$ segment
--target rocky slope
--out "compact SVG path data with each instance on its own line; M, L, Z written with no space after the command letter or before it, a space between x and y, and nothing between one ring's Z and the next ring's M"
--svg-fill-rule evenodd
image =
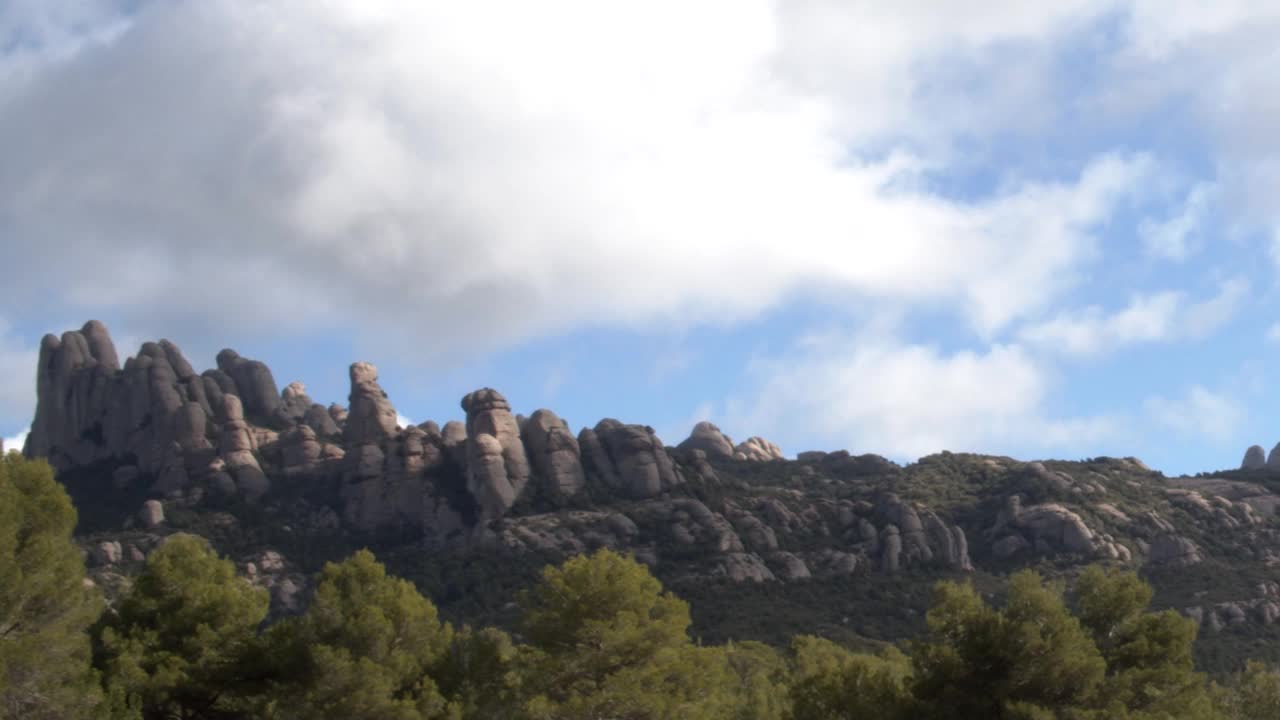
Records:
M1234 628L1268 632L1280 617L1280 595L1271 568L1280 561L1280 527L1276 520L1280 453L1251 448L1242 470L1192 478L1166 478L1131 458L1033 462L944 452L903 467L875 455L808 452L788 461L774 444L758 436L736 444L713 424L700 422L676 447L667 447L650 427L607 419L576 431L548 408L517 416L501 393L484 387L461 398L462 420L397 427L396 412L370 363L352 364L347 406L317 404L296 381L280 390L269 367L226 349L200 374L168 340L145 344L122 364L105 326L92 321L79 330L43 338L37 375L38 407L24 453L50 458L81 506L83 540L101 584L119 585L165 533L180 529L204 533L240 561L246 577L271 589L278 612L289 612L305 602L307 577L320 563L366 543L433 592L444 607L498 613L514 587L544 562L603 546L630 551L695 599L695 618L708 637L770 633L758 623L793 605L797 614L774 623L796 625L825 618L892 640L899 628L887 615L906 612L901 629L916 626L931 583L938 577L966 575L978 582L1028 564L1066 575L1084 563L1101 562L1140 569L1157 585L1160 601L1200 620L1211 648L1235 644Z

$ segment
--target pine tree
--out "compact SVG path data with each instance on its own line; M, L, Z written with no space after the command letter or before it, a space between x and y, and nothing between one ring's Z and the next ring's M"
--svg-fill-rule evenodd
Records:
M268 594L236 576L234 564L219 557L203 538L178 533L149 555L146 566L121 604L118 616L108 621L102 630L99 653L110 693L144 718L207 718L236 717L245 705L242 671L249 665L248 654L254 650L257 629L268 609Z
M405 580L387 576L384 567L365 549L343 562L326 564L318 579L315 596L305 616L274 626L263 641L273 654L273 665L282 671L259 714L263 717L298 720L324 717L363 718L369 720L423 720L446 716L447 704L433 677L451 644L452 630L439 621L436 608Z
M76 523L76 513L67 494L55 480L52 469L44 460L27 460L15 452L0 456L0 717L31 720L92 717L102 700L90 664L90 642L87 630L101 612L101 598L86 580L82 556L70 539Z

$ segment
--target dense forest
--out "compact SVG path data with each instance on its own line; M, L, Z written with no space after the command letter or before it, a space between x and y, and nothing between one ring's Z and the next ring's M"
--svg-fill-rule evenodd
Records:
M390 576L368 550L323 568L306 612L268 624L266 592L237 577L234 565L198 536L175 533L150 555L129 589L109 605L86 575L82 554L72 540L77 511L48 464L12 453L0 460L0 712L6 718L212 719L217 718L352 718L410 720L431 718L626 719L687 718L763 719L874 718L1252 718L1280 718L1280 671L1253 662L1242 672L1212 680L1194 669L1191 652L1198 626L1172 611L1150 612L1151 589L1133 573L1090 567L1067 589L1026 570L1012 574L998 604L966 583L940 582L922 636L868 655L819 637L797 636L782 648L752 641L703 646L689 637L690 606L661 586L642 563L606 549L545 568L538 583L519 595L516 632L442 623L435 606L407 581Z

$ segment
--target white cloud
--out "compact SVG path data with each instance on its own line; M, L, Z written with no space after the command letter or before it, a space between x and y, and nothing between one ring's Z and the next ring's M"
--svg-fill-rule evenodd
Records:
M888 337L845 337L837 335L812 339L801 352L772 359L756 368L757 382L749 397L738 400L743 419L735 424L789 445L827 443L833 448L847 448L854 452L874 452L907 459L943 450L993 452L1074 447L1104 438L1115 431L1114 420L1104 417L1056 417L1048 405L1051 377L1026 351L1015 345L994 345L981 352L967 351L947 353L933 346L904 344Z
M29 433L29 430L23 430L11 437L4 437L2 440L2 445L6 453L12 450L17 450L21 451L23 449L26 437Z
M1134 295L1126 307L1110 314L1098 305L1077 311L1060 313L1049 319L1023 328L1020 332L1022 341L1057 353L1080 356L1099 355L1133 344L1203 338L1218 330L1235 316L1248 294L1250 286L1243 278L1232 278L1222 283L1215 296L1197 302L1188 300L1186 293L1178 291Z
M1215 190L1214 186L1201 182L1192 188L1179 212L1163 220L1158 221L1147 219L1140 224L1139 233L1149 254L1173 261L1184 261L1200 247L1200 233Z
M415 423L410 419L402 414L397 413L396 418L396 423L399 427L406 428L413 426Z
M1237 439L1244 417L1243 410L1238 402L1224 394L1213 392L1198 384L1187 389L1180 397L1172 398L1153 396L1146 401L1145 406L1148 417L1155 422L1182 435L1198 438L1205 438L1217 442L1227 442Z
M951 68L1007 67L1006 45L1032 54L1098 11L1095 4L988 3L942 11L824 3L776 6L769 2L492 4L483 2L396 5L334 0L143 4L130 27L60 60L41 59L0 91L0 215L8 218L29 271L0 291L0 302L16 302L56 282L72 307L111 307L156 329L281 332L337 323L418 342L422 354L485 350L541 334L603 324L732 323L810 291L843 305L875 299L958 309L974 329L987 336L1051 303L1097 251L1091 233L1125 197L1143 188L1154 164L1146 157L1100 153L1069 180L1018 181L977 202L952 201L930 193L922 172L952 155L921 139L962 137L1042 91L1053 64L1015 63L1028 77L974 88L981 97L940 97ZM979 119L938 109L985 107Z

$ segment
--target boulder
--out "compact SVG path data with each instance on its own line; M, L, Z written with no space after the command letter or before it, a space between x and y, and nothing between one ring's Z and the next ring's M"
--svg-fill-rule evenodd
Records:
M241 357L237 352L231 349L224 349L218 353L216 358L218 369L233 380L238 394L241 398L244 410L248 417L259 418L269 418L275 415L281 403L281 395L270 369L262 362Z
M1269 470L1276 471L1280 471L1280 442L1270 451L1265 464L1265 467Z
M147 529L152 529L165 522L165 516L162 502L158 500L153 499L145 501L139 513L139 519L143 527Z
M467 416L466 423L467 444L466 459L468 488L480 504L482 518L490 519L502 517L524 490L530 476L529 462L517 423L505 398L494 389L484 388L467 394L460 403Z
M340 435L342 430L332 416L327 408L321 404L312 403L303 415L301 422L310 427L321 437L334 438Z
M1029 542L1022 536L1018 534L1014 534L1005 537L992 544L992 554L999 559L1008 559L1023 551L1032 548Z
M1254 445L1248 448L1242 461L1241 466L1241 470L1260 470L1265 468L1267 463L1266 451L1260 446Z
M639 425L628 425L607 417L598 423L591 434L583 433L579 438L587 471L602 485L616 490L629 497L640 499L653 497L683 482L664 446L651 427Z
M780 448L772 442L761 437L753 436L734 447L733 457L737 459L754 462L766 462L785 459Z
M903 545L899 529L893 525L888 525L881 531L879 539L880 551L880 561L881 569L886 572L897 572L900 568Z
M281 393L281 401L277 411L277 417L286 424L294 424L302 422L304 418L314 403L307 394L305 386L301 382L295 381L285 386Z
M753 553L728 553L717 559L717 564L710 575L714 577L724 577L734 582L752 581L757 583L776 580L772 572L759 557Z
M90 550L91 558L96 566L108 566L117 564L122 561L123 553L122 544L117 541L101 541Z
M777 552L769 555L769 563L774 570L775 576L787 580L794 580L807 579L811 577L810 569L800 557L788 552Z
M1007 509L1002 513L997 526L997 532L1006 523L1029 534L1035 545L1049 550L1085 554L1092 553L1095 545L1094 534L1079 515L1059 504L1049 503L1023 508L1019 497L1013 496L1008 499Z
M314 472L320 465L323 455L323 447L311 426L302 424L284 433L280 439L280 447L282 468L286 475L302 475Z
M348 447L371 443L380 443L394 436L397 432L396 411L385 392L378 383L378 374L375 366L366 362L355 362L349 368L350 387L349 406L343 430L344 445Z
M545 495L559 504L582 491L585 481L578 439L570 432L567 423L550 410L540 409L532 414L522 426L521 435L534 474L538 479Z
M1192 565L1202 562L1203 558L1198 547L1191 540L1176 534L1167 533L1157 536L1151 543L1148 555L1149 564L1173 567L1183 567Z
M195 402L188 402L180 408L175 415L174 439L183 450L206 449L212 447L206 435L208 416L202 405Z
M687 451L695 449L704 451L709 459L716 460L724 460L731 459L734 454L734 446L730 438L711 422L701 421L695 425L689 437L678 445L678 450Z

